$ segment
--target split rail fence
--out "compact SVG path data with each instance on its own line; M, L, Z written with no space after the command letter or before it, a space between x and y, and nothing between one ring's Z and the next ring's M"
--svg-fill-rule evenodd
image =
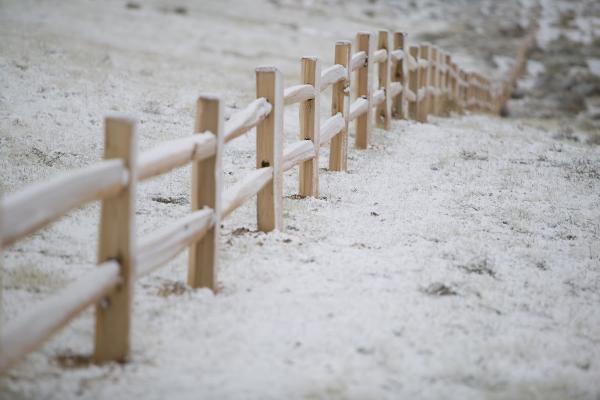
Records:
M358 32L354 54L350 41L340 41L335 44L335 65L322 69L319 58L307 57L301 59L300 84L285 88L281 73L274 67L256 68L256 99L225 122L223 114L223 104L218 96L200 96L197 102L194 134L187 138L172 140L139 155L135 121L126 118L110 117L105 120L105 159L90 166L29 187L4 198L0 208L0 244L2 249L37 231L73 209L93 201L101 201L98 268L43 302L29 309L2 329L0 337L0 374L43 343L89 306L95 306L95 337L93 358L95 362L126 361L130 351L130 330L132 293L135 281L149 274L183 251L189 248L188 283L193 288L207 287L214 291L220 222L251 198L257 196L257 227L265 232L283 228L282 207L282 173L299 165L299 195L317 197L319 189L319 156L321 147L330 144L329 170L346 171L349 123L355 123L355 148L368 148L373 124L390 130L392 117L426 122L429 115L445 115L466 110L498 114L510 94L510 87L522 71L522 60L535 39L533 34L519 54L520 62L510 80L502 86L494 86L482 75L461 69L447 52L431 44L408 45L406 32L379 31L377 36L370 32ZM192 163L191 214L137 241L135 235L135 200L137 183ZM230 188L222 189L221 172L222 154L225 144L256 127L256 169ZM299 107L300 129L298 142L283 148L283 107L297 103ZM332 91L330 116L322 122L319 114L321 93L330 87Z

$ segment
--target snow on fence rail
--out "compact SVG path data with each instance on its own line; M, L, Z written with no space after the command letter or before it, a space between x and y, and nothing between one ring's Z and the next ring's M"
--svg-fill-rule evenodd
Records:
M299 193L303 196L319 196L318 165L320 147L330 144L329 169L343 172L347 169L348 124L356 120L355 148L363 149L368 147L373 122L389 130L392 117L426 122L429 114L442 115L467 109L482 112L499 113L519 76L523 73L529 50L535 44L535 15L531 21L532 29L519 49L516 67L503 87L495 87L482 75L460 69L447 52L428 44L408 46L405 32L379 31L377 36L370 32L359 32L356 37L356 53L349 41L336 41L334 65L323 70L317 57L302 57L299 84L285 88L281 73L274 67L256 68L256 99L224 122L222 100L215 96L200 96L197 102L194 134L188 138L172 140L138 156L136 122L125 118L109 117L105 120L105 159L93 165L32 186L3 198L1 205L0 248L5 248L61 217L73 209L92 201L101 200L98 268L10 322L0 333L0 373L4 372L27 354L36 349L88 306L96 305L95 345L93 359L97 362L126 360L129 355L131 300L134 281L149 274L184 250L189 249L187 282L192 288L206 287L215 290L215 277L218 254L217 244L220 222L251 198L257 196L257 228L266 232L282 228L282 188L283 172L299 165ZM192 163L192 213L143 238L137 244L134 236L136 183L168 172ZM222 189L221 174L222 152L224 144L256 127L256 169L227 190ZM299 103L300 128L298 141L283 149L283 106ZM331 116L322 123L319 113L321 92L332 87ZM356 90L351 103L350 87Z

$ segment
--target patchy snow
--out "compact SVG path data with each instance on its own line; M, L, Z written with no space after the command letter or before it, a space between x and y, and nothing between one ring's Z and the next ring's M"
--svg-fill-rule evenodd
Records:
M600 393L600 313L600 147L584 145L570 127L548 120L505 120L482 116L456 116L450 119L432 118L430 125L395 120L391 131L374 130L372 145L367 151L350 150L349 173L320 172L321 198L296 199L297 171L285 173L284 232L266 234L255 232L254 201L235 211L222 228L218 294L185 288L186 260L185 253L135 286L131 362L125 365L90 366L77 356L92 352L93 316L91 309L0 380L0 398L188 399L371 398L596 398ZM226 98L228 116L253 99L255 65L275 63L284 71L287 86L298 82L300 55L317 54L330 66L335 39L350 38L357 30L400 25L410 32L427 32L428 11L408 15L398 4L341 2L342 12L333 13L330 4L303 8L292 2L184 2L187 12L176 11L170 3L142 2L139 9L125 7L125 2L54 4L24 0L0 4L0 35L5 39L0 57L0 159L4 186L8 191L99 159L102 151L102 116L113 110L138 116L141 148L148 149L166 140L191 134L194 97L200 92L218 92ZM97 239L98 205L92 203L4 252L2 324L93 268ZM189 168L140 184L136 212L139 237L189 212ZM255 134L249 133L228 144L223 168L227 187L240 180L254 165ZM286 110L286 144L294 142L298 128L297 107ZM321 154L322 167L326 166L327 148ZM324 114L330 101L322 100Z

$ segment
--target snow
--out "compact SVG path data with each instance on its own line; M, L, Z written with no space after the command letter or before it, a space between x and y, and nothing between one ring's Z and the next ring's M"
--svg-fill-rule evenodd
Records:
M124 365L62 367L60 360L92 352L94 314L89 310L0 380L0 399L37 398L152 399L407 398L596 398L600 393L600 315L597 310L600 299L600 147L573 140L568 127L551 120L511 120L469 115L431 119L429 125L395 120L391 131L374 130L369 150L350 150L348 174L320 170L320 199L297 199L297 170L284 174L284 232L255 233L255 203L251 201L234 212L222 227L218 294L184 287L187 257L183 254L135 285L131 362ZM170 3L144 2L139 10L128 10L123 2L81 3L39 3L27 0L0 4L0 35L5 39L0 57L0 162L5 190L13 191L66 170L91 164L102 156L102 116L113 110L138 116L141 149L149 149L166 140L191 135L194 99L200 91L223 94L230 115L254 99L254 67L274 62L284 71L286 87L298 83L300 55L315 54L331 65L335 40L351 38L357 30L399 25L412 34L427 31L428 12L407 14L401 3L372 5L375 18L362 16L363 3L347 1L336 14L326 2L304 9L292 2L188 2L188 15L172 13ZM92 203L4 252L2 324L91 270L97 246L98 205ZM139 238L189 213L190 170L186 168L139 185L136 212ZM255 133L249 132L228 144L224 162L225 189L230 188L254 168ZM286 109L286 147L297 141L297 106ZM321 152L321 167L327 167L328 149ZM323 122L330 102L323 98Z

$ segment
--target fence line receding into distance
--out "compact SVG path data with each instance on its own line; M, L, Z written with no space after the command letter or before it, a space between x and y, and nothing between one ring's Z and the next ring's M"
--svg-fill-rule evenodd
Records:
M220 222L251 198L257 196L257 227L265 232L283 228L282 197L283 172L299 165L298 193L303 196L319 196L319 155L321 146L330 145L329 170L345 172L347 165L349 123L355 122L355 149L368 148L374 125L390 130L392 117L426 122L429 115L443 116L466 110L498 115L525 67L528 53L535 42L535 16L528 34L519 50L516 65L507 81L495 86L481 74L462 70L447 52L429 44L409 45L405 32L358 32L354 54L349 40L335 43L335 65L324 69L316 57L302 57L299 84L285 88L281 72L274 67L256 68L256 99L225 122L221 98L214 96L200 96L197 102L194 134L187 138L172 140L138 155L136 125L133 120L117 117L105 118L105 159L92 165L31 186L2 199L0 211L0 247L5 248L35 232L74 209L92 201L101 201L98 267L44 302L25 311L3 328L0 337L0 373L4 372L30 352L35 350L88 306L96 306L96 322L93 361L126 361L130 351L131 302L135 280L147 275L189 248L187 283L194 288L206 287L215 290ZM137 183L192 163L191 213L138 241L135 235L135 203ZM256 168L230 188L222 188L222 149L228 142L256 127ZM283 148L284 106L299 104L299 141ZM331 89L331 115L322 122L319 111L322 91Z

